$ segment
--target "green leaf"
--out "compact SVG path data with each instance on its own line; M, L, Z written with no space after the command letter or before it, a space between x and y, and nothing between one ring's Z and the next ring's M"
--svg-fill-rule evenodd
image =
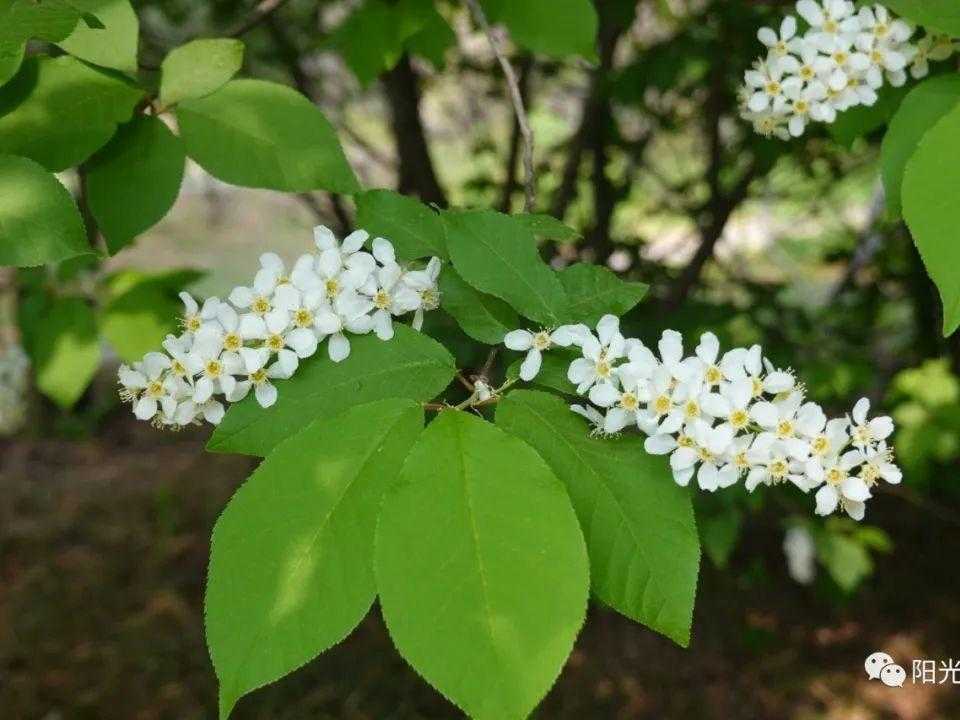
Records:
M423 409L413 401L392 399L356 406L339 415L314 421L299 433L279 444L234 496L218 520L213 533L205 605L206 638L220 684L220 718L227 718L239 697L289 673L343 639L367 613L376 595L373 567L373 542L380 503L385 487L394 480L423 426Z
M340 364L328 360L325 346L321 346L316 356L304 362L292 379L284 381L277 403L269 409L262 409L252 396L232 406L208 442L208 449L215 452L233 452L263 456L285 438L294 434L314 419L331 416L355 404L388 398L407 398L420 402L432 399L449 384L455 373L454 361L447 350L435 341L403 325L395 324L395 338L385 343L373 335L351 336L351 355Z
M815 534L815 546L818 559L824 566L831 577L843 591L850 593L867 577L873 572L873 563L865 547L854 538L827 529Z
M367 86L383 72L394 67L402 54L405 42L417 34L430 23L436 29L436 11L431 0L402 0L391 2L384 0L365 0L335 31L329 44L338 50L351 70L363 86Z
M189 156L220 180L236 185L294 192L322 189L346 193L356 193L360 187L345 157L333 127L317 107L306 98L291 88L262 80L243 79L231 81L208 97L180 101L176 113Z
M382 0L365 0L336 30L330 42L337 49L362 86L367 86L384 71L393 67L402 53L402 40L398 35L395 15L392 5Z
M731 554L735 548L740 533L741 515L736 509L728 508L722 512L700 520L699 525L701 539L704 550L716 567L720 569L726 569Z
M385 494L375 542L375 571L384 619L397 649L424 678L476 720L520 720L526 718L558 676L584 619L589 581L583 539L564 489L546 464L530 447L467 412L445 411L427 427L405 462L398 481Z
M566 485L585 536L590 557L592 590L599 599L625 615L644 624L686 647L688 643L697 583L700 549L689 493L675 484L665 459L645 453L640 435L605 438L591 438L586 421L569 410L564 400L550 394L522 390L509 393L498 405L496 420L498 425L534 447Z
M957 202L956 188L960 186L960 106L956 106L936 123L922 139L916 152L907 164L902 190L904 216L928 272L938 288L943 302L944 336L950 336L960 325L960 206Z
M109 251L114 254L132 242L134 238L164 217L178 197L184 169L185 155L181 141L156 116L139 116L121 128L111 141L91 159L87 166L86 187L89 206L105 238Z
M111 138L118 124L129 120L136 105L143 96L143 91L118 76L99 71L70 56L27 58L16 77L0 89L0 152L29 157L55 173L82 163Z
M31 38L35 38L56 43L67 37L75 28L79 19L79 12L63 0L8 0L0 4L0 44L9 41L20 44Z
M21 157L0 155L0 266L31 266L56 262L90 252L80 214L69 192L55 177L35 162Z
M444 70L446 51L455 45L457 40L455 32L447 21L431 4L430 10L422 27L406 40L405 47L410 53L426 59L439 71Z
M582 237L578 231L550 215L546 214L523 213L513 216L516 222L523 224L536 236L562 243L571 243Z
M556 324L561 316L566 305L566 297L556 274L540 259L533 234L510 216L488 211L445 212L443 216L447 232L447 247L454 266L461 277L476 289L500 298L526 317L546 325Z
M93 14L102 25L103 29L92 28L85 22L78 23L72 33L59 44L62 49L74 56L94 64L133 74L137 73L137 56L139 33L139 22L137 16L128 0L71 0L71 5L79 11Z
M17 74L23 60L26 46L24 42L6 41L0 41L0 86L4 85Z
M83 393L95 374L100 362L101 354L94 311L83 299L69 297L56 299L49 308L42 324L34 330L31 350L38 389L62 408L67 409L73 406Z
M170 107L184 100L204 97L216 91L229 81L241 68L244 56L244 43L238 39L219 38L194 40L172 50L162 62L159 98L162 107Z
M452 266L445 266L439 278L439 288L442 307L455 318L460 327L471 337L480 342L491 345L503 344L504 335L520 326L520 318L511 307L498 298L479 292L463 280Z
M646 294L648 286L642 283L621 280L611 271L604 267L592 264L578 263L561 270L558 276L568 298L568 305L561 320L568 323L584 323L594 326L604 314L624 315L638 303Z
M183 308L176 293L188 282L196 278L195 274L185 279L187 281L175 287L162 275L136 278L132 286L124 288L106 304L102 312L100 322L100 332L115 350L122 361L130 363L141 359L146 353L157 349L167 334L176 333L178 326L178 317ZM115 279L112 285L121 285ZM114 292L121 288L113 288Z
M580 55L588 60L596 61L596 41L598 26L597 13L591 0L525 0L521 3L514 0L482 0L482 5L491 23L504 23L509 30L511 37L517 44L531 51L557 57Z
M949 111L960 103L960 75L950 74L930 78L914 88L905 98L891 122L882 144L881 164L887 207L892 216L899 217L902 211L901 192L904 171L908 162L926 132Z
M955 37L960 37L960 7L955 0L889 0L886 5L900 15L930 31L938 31Z
M364 192L356 197L356 225L363 228L375 236L383 236L393 243L399 259L408 260L432 256L447 258L443 222L437 212L413 198L388 190L377 189Z

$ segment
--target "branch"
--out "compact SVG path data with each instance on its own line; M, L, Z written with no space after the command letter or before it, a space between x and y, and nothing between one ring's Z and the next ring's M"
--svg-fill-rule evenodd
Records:
M288 34L283 24L278 18L267 13L261 17L266 23L267 28L278 50L278 54L286 66L299 92L314 101L310 78L302 65L299 53L292 38ZM334 214L339 224L341 233L346 233L352 225L351 220L338 197L333 193L326 193ZM308 192L298 194L299 200L312 210L318 221L326 221L328 216L314 195ZM284 3L280 1L272 9L276 9Z
M228 31L227 36L234 38L242 36L254 28L285 4L289 0L261 0L255 7L251 15L239 22L232 30Z
M501 212L510 213L512 197L517 187L517 160L520 151L521 131L518 119L514 116L506 167L506 178L504 183L500 205ZM520 70L519 81L520 92L525 105L528 101L529 93L529 80L533 64L532 54L525 54L522 58L519 65Z
M430 154L420 113L420 90L417 77L408 55L404 54L393 68L382 76L385 91L390 107L392 125L398 160L398 189L400 193L418 195L423 202L443 207L447 205L446 197L437 177Z
M523 141L524 187L525 200L524 207L525 212L533 212L536 198L533 155L534 145L533 133L530 127L522 95L514 69L504 54L482 8L477 0L465 0L487 38L491 48L499 63L504 74L508 87L511 101Z

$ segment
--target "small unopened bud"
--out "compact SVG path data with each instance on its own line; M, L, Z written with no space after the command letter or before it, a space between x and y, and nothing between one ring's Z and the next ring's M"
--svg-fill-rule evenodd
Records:
M475 381L474 389L478 400L483 401L489 400L492 396L492 391L489 385L483 379L479 379Z

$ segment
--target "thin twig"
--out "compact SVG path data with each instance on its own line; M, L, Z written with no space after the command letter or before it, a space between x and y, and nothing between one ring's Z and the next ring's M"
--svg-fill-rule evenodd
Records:
M475 388L473 383L472 383L463 375L462 371L458 370L456 374L457 380L471 393L475 392Z
M512 66L506 57L490 25L482 8L477 0L465 0L487 38L491 48L499 63L503 72L508 86L510 97L523 140L524 188L525 200L524 211L533 212L536 198L533 157L534 141L517 77Z
M242 36L254 28L267 18L274 12L285 4L289 0L262 0L256 6L251 14L235 26L232 30L227 33L227 36L234 38Z
M499 346L494 346L490 351L483 365L475 377L483 379L489 381L489 375L499 351Z

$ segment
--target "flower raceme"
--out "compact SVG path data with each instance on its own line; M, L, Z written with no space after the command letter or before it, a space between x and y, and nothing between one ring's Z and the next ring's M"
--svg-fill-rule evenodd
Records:
M550 332L519 330L506 334L505 345L528 353L521 367L521 379L533 380L540 368L542 352L554 346L577 346L582 354L570 363L566 377L589 402L571 405L571 410L587 418L597 435L612 435L634 426L647 436L644 447L651 454L668 455L675 482L686 487L694 478L702 490L713 491L743 482L750 493L759 486L789 483L806 493L815 491L816 513L827 516L840 508L857 521L864 517L865 505L879 481L897 484L902 478L886 442L895 429L890 417L869 418L869 400L860 399L849 417L828 419L820 406L805 399L805 392L791 371L777 369L763 356L761 347L735 348L721 354L719 341L713 333L703 333L693 355L685 357L681 333L666 329L653 350L639 340L622 336L617 316L608 315L599 320L596 335L586 325L564 326Z
M800 35L797 16L787 15L779 29L761 28L757 37L767 50L745 74L745 83L741 90L741 116L752 123L756 132L785 139L802 136L811 121L833 123L839 113L859 105L871 106L877 102L879 89L887 82L896 87L904 85L909 74L918 80L928 74L930 60L946 60L956 51L953 42L946 36L928 35L915 44L910 41L915 29L902 20L893 18L883 5L863 6L858 11L850 0L798 0L796 10L808 29Z
M279 392L272 381L290 378L296 371L300 361L313 355L325 338L330 359L338 363L350 356L349 334L375 333L384 342L393 338L393 319L414 312L413 327L420 329L424 312L438 307L437 279L441 260L432 257L423 269L406 269L397 262L392 244L384 238L373 238L370 253L363 249L369 233L358 229L340 242L328 228L319 226L313 230L317 252L302 255L288 272L281 258L272 252L260 256L260 267L251 285L233 288L226 301L211 297L200 306L188 293L180 293L185 306L182 335L169 335L163 343L164 352L151 352L131 367L122 365L118 372L122 398L132 403L135 417L163 426L179 427L204 420L217 425L225 414L224 402L238 402L252 391L258 403L265 408L275 404Z

